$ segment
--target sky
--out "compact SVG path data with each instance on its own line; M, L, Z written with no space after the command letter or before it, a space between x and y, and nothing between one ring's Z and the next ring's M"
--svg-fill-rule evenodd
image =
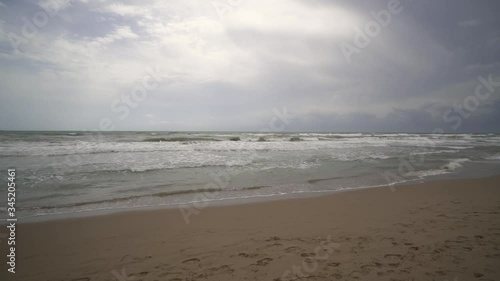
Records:
M0 130L64 130L253 131L384 132L500 132L500 2L495 0L473 1L391 0L381 1L281 0L195 0L171 1L58 0L0 0Z

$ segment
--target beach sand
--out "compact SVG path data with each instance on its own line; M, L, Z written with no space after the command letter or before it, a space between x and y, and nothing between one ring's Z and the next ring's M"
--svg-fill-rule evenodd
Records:
M190 218L190 224L186 223L178 209L128 212L110 215L35 223L19 224L17 230L17 273L6 275L5 254L1 256L3 280L70 280L74 281L97 280L123 281L128 280L315 280L500 280L500 176L484 179L450 180L396 187L394 192L388 187L374 188L317 197L204 208ZM2 253L6 252L6 243L1 242Z

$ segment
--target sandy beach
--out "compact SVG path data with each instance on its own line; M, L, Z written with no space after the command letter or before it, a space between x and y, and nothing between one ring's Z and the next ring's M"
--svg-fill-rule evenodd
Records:
M17 231L17 263L16 274L9 274L5 280L65 281L110 280L339 280L500 280L500 176L484 179L450 180L396 187L394 192L388 187L367 189L318 197L205 208L198 214L190 217L190 224L186 223L178 209L128 212L119 214L36 223L19 223ZM6 273L5 256L1 256L2 276ZM7 243L0 243L3 253Z

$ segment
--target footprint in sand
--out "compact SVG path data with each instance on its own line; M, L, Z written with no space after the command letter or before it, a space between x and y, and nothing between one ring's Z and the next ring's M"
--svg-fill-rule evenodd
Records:
M351 240L351 237L345 236L340 236L339 238L340 240L349 241Z
M395 257L401 259L402 259L402 256L399 254L387 254L383 256L386 258L390 258Z
M143 272L130 274L129 276L133 277L144 276L149 274L149 272L145 271Z
M181 263L185 264L184 263L198 262L201 261L197 258L190 258L192 259L185 260Z
M371 268L377 267L377 268L381 266L378 266L374 263L371 264L367 264L360 266L361 269L366 270L371 270ZM380 265L379 262L378 264Z
M253 258L257 256L257 254L250 254L242 252L243 253L239 253L238 256L248 258Z
M357 240L362 240L360 241L365 242L371 239L367 238L369 237L362 236L357 238L359 239Z
M270 237L270 238L266 240L264 240L268 242L269 241L276 241L281 239L278 237Z
M279 247L284 245L280 243L272 243L274 244L267 245L263 248L266 249L273 247Z
M256 265L261 266L265 266L269 264L273 259L271 258L266 258L259 260Z
M235 271L227 265L224 265L220 267L215 269L217 272L232 273Z
M338 262L331 262L327 264L329 267L337 267L341 264Z
M296 246L292 246L287 248L284 250L288 253L297 253L301 252L302 249Z

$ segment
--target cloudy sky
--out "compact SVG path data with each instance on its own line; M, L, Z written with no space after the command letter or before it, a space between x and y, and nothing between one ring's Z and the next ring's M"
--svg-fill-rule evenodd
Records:
M500 1L396 1L266 0L239 0L127 1L105 0L0 0L0 130L236 130L337 131L405 131L428 132L440 127L445 132L475 131L480 132L500 132L500 82L500 54Z

